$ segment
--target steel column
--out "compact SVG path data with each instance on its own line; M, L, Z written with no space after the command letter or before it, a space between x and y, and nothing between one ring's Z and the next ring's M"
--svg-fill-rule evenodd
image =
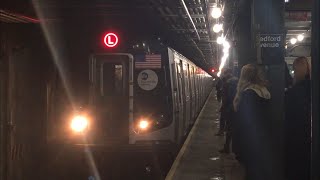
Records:
M311 79L312 83L312 173L312 180L320 180L320 170L319 172L320 166L320 130L319 109L320 98L319 94L320 90L319 86L320 82L320 62L319 49L320 35L319 37L320 20L319 15L320 17L320 2L317 0L313 0L312 21L312 53L311 51L312 57L312 75Z
M284 180L283 151L284 153L283 139L284 136L283 131L284 115L283 117L284 101L284 67L285 63L284 58L284 15L285 11L284 6L284 1L274 0L241 0L239 3L239 13L236 25L237 51L239 62L239 68L248 63L253 63L260 64L265 70L267 79L270 83L270 90L272 97L269 109L271 113L269 118L272 124L272 131L270 135L270 139L273 144L274 149L273 150L274 158L269 159L273 161L274 167L272 167L273 175L272 180ZM260 34L276 34L281 36L281 40L278 47L272 48L273 47L260 49Z

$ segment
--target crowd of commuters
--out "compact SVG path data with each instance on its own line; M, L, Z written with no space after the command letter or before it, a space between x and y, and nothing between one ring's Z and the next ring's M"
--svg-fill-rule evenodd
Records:
M233 75L232 70L228 69L224 71L216 86L217 94L217 98L221 103L220 114L220 125L219 132L215 135L220 136L225 135L225 142L220 152L223 153L228 153L232 150L239 162L244 165L246 172L246 180L269 180L274 179L274 173L273 169L275 161L273 160L275 156L274 145L272 141L272 133L273 127L270 115L270 111L272 94L268 90L270 85L263 75L263 72L258 65L248 64L242 67L239 79ZM310 67L307 58L303 57L299 57L293 62L294 77L286 75L286 82L284 110L284 160L283 158L285 180L306 180L310 179L311 139L310 91Z

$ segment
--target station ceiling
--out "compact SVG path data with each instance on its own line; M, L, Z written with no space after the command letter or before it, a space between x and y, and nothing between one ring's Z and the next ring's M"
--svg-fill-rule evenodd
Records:
M150 0L67 0L44 1L42 0L24 1L18 0L1 0L0 21L10 23L33 23L37 22L34 6L39 6L47 12L55 12L47 14L45 18L52 21L58 21L62 19L73 17L84 18L84 17L112 19L136 19L140 20L139 25L145 25L151 27L150 31L159 31L159 33L167 36L178 51L190 58L198 65L204 68L216 66L220 63L217 54L216 41L216 35L212 30L213 25L218 21L210 17L211 9L217 1L222 3L224 11L222 18L220 18L224 23L224 27L226 35L232 26L238 10L238 3L248 0ZM286 19L287 41L301 33L305 34L307 39L310 35L311 25L310 13L312 0L291 0L286 5ZM300 18L294 17L293 12L304 12L308 13L303 15ZM188 12L184 9L183 1L185 2ZM305 16L308 19L300 19Z

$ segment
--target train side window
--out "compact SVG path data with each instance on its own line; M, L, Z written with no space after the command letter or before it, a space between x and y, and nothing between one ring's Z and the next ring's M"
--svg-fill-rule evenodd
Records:
M191 67L188 63L187 65L187 69L188 73L187 71L188 77L188 89L190 96L192 92L191 87L192 86L191 81L192 74L191 70L190 66Z
M188 91L189 85L189 69L188 64L184 64L185 77L186 81L185 79L186 83L185 81L186 88L186 91Z
M177 78L176 80L177 76L177 73L175 68L175 64L173 64L175 63L171 64L172 75L172 79L173 89L175 91L177 91Z
M195 86L194 81L194 68L195 67L191 66L191 77L190 78L191 86L190 90L191 88L191 93L194 93L194 84Z

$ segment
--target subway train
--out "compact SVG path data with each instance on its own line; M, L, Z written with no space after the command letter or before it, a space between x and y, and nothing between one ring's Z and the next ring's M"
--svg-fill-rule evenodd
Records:
M7 170L7 179L71 179L87 179L92 175L96 178L94 165L102 173L106 167L111 168L125 164L131 164L128 169L134 169L139 161L143 161L139 166L151 165L156 153L162 154L158 162L168 158L173 159L178 151L202 107L213 86L213 78L181 54L157 41L133 46L119 40L120 47L107 48L102 41L103 47L99 44L101 40L99 33L93 32L89 35L88 30L96 30L89 27L84 27L75 32L71 29L62 33L60 39L52 33L46 33L37 25L6 24L0 34L4 39L0 59L1 67L0 86L1 110L4 114L1 118L1 124L9 128L1 134L2 154L7 157L1 163ZM170 161L165 161L164 167L170 168ZM110 179L124 179L124 177ZM37 174L33 171L38 168ZM122 159L127 156L129 160ZM115 170L111 173L120 171Z
M79 178L87 176L95 170L86 171L91 168L78 167L74 170L69 169L75 166L73 162L79 162L79 157L88 156L85 152L90 151L101 176L106 177L104 168L111 169L115 168L111 163L120 161L124 157L128 157L118 166L128 165L130 171L136 167L135 173L146 170L158 174L157 177L164 177L197 117L213 87L213 77L197 66L185 57L173 49L165 46L161 47L146 53L133 51L124 53L117 52L109 53L98 53L90 55L88 70L89 74L88 83L76 80L82 84L76 90L86 89L88 93L82 93L76 97L68 97L68 91L65 87L57 88L60 85L51 85L56 87L52 92L51 97L48 104L52 105L48 121L48 140L50 157L57 157L57 152L63 152L59 162L55 161L52 166L65 172L60 174L69 174L73 171ZM122 179L127 177L117 175L115 179ZM120 157L110 161L110 156ZM74 156L70 160L70 153ZM99 175L92 175L95 179ZM63 175L60 179L66 178ZM62 89L62 94L58 89Z
M111 147L119 151L149 151L156 147L165 150L171 150L179 147L193 124L213 86L213 77L173 49L168 47L163 47L155 52L139 53L102 53L92 54L89 59L89 82L84 84L81 79L81 88L89 91L84 95L80 95L82 103L73 103L78 101L65 102L73 98L68 97L68 89L55 84L50 86L57 88L52 89L48 104L52 105L49 112L48 127L50 127L48 138L52 143L83 144ZM58 92L60 88L63 92Z

